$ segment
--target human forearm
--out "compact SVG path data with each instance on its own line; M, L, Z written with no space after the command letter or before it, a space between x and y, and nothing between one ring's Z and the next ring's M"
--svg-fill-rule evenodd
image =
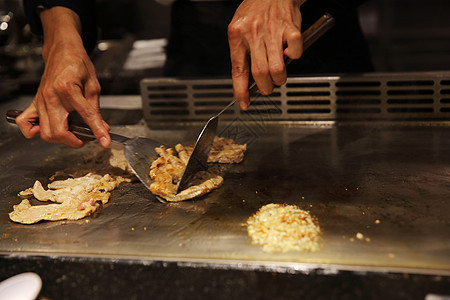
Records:
M46 61L52 50L56 47L73 47L77 49L84 46L81 37L81 22L79 17L76 13L69 9L64 7L57 6L50 8L43 8L39 10L39 14L43 29L44 41L42 55L45 61Z
M23 0L24 11L32 32L37 35L43 35L43 28L40 17L38 13L41 8L64 7L69 9L78 15L81 23L81 35L86 52L90 53L95 47L97 40L96 11L96 4L95 0L78 0L74 1L72 0Z

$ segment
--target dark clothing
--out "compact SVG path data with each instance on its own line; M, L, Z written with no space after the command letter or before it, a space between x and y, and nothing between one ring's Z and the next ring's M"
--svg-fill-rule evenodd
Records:
M228 45L227 28L239 4L235 1L196 2L184 1L175 1L172 5L169 41L166 49L167 59L164 71L164 75L169 76L215 76L226 75L230 76L231 72L230 49Z
M195 76L208 76L229 77L231 73L231 66L227 33L227 28L241 0L217 1L196 1L178 0L172 4L170 36L168 40L166 64L164 70L164 76L190 77ZM302 17L302 31L304 31L324 14L329 13L335 18L336 22L335 26L306 51L300 59L292 62L287 68L289 76L305 74L323 74L373 71L369 50L360 28L357 11L357 6L361 0L314 0L305 2L301 7ZM97 35L95 20L95 0L24 0L25 11L33 32L42 35L42 26L36 12L36 6L41 5L48 7L59 5L70 8L78 14L82 22L82 36L85 47L89 53L94 47Z
M182 77L191 76L230 76L231 70L230 54L227 35L227 28L240 2L230 1L196 2L184 1L177 1L172 4L171 15L170 33L166 50L167 58L164 71L164 75L169 76L178 76Z
M374 71L368 46L361 30L358 17L357 4L364 1L338 0L315 0L313 1L307 1L301 6L302 18L302 31L305 30L326 13L330 13L335 19L335 24L333 28L314 43L303 55L300 59L293 62L289 65L287 70L289 75L314 73L316 74L369 72Z
M82 26L82 33L81 35L83 40L84 46L88 53L92 51L96 45L97 39L97 31L95 9L95 0L27 0L23 0L24 10L31 28L32 32L38 35L42 35L43 33L42 25L39 17L37 14L37 9L39 5L48 8L56 6L62 6L70 9L77 13L81 20Z

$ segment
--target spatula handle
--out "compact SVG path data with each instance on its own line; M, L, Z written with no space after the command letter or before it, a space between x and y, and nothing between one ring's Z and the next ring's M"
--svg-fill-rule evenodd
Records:
M335 20L330 14L326 13L312 25L306 30L302 33L303 39L303 51L307 50L310 46L322 36L330 29L334 26L335 22ZM290 62L285 62L288 63Z
M96 139L96 138L92 131L88 126L88 125L80 121L75 122L69 121L69 131L73 133L75 135L80 139L84 141L91 141ZM24 111L16 110L8 110L6 113L6 119L9 123L16 124L16 118ZM39 119L34 120L29 122L34 126L40 125L39 124Z

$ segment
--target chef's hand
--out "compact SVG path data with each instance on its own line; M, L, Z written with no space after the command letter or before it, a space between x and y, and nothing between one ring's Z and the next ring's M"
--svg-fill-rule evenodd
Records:
M45 67L37 93L31 105L20 115L16 118L16 122L25 137L30 138L40 134L42 140L53 143L65 144L74 148L82 147L84 143L68 130L68 116L70 112L76 110L92 130L100 144L104 147L108 147L111 142L109 134L110 127L100 116L99 101L100 87L94 67L84 48L80 35L81 29L81 23L77 14L71 10L64 7L54 7L48 9L44 9L40 12L40 16L44 31L44 41L42 55L45 62ZM39 126L33 126L30 122L35 120L39 117Z
M244 0L238 8L228 28L228 35L232 68L232 78L235 97L242 110L246 110L250 103L248 88L251 67L251 73L261 94L267 95L273 92L273 84L280 85L284 84L287 78L284 60L284 55L292 59L297 59L302 55L303 43L300 29L301 23L300 5L307 0Z

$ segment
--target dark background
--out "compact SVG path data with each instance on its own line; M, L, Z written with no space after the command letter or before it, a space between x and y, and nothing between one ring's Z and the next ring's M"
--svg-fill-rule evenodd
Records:
M450 69L450 1L446 0L369 0L359 7L360 22L367 40L376 72L444 71ZM98 30L102 48L96 49L92 55L104 94L139 94L139 81L144 77L163 77L162 67L158 66L136 70L129 70L124 67L136 40L167 39L170 29L170 4L164 5L154 0L97 0ZM6 15L13 13L6 29L0 31L0 100L10 98L18 94L35 94L43 68L43 64L40 54L41 41L39 37L33 36L30 32L22 12L21 0L0 0L0 29ZM164 48L161 47L159 55L164 55ZM145 54L143 58L151 58L151 54Z
M376 71L400 71L450 70L450 0L431 0L427 1L409 0L369 0L359 7L360 22L370 47ZM129 33L134 34L137 39L162 38L168 37L170 17L170 6L162 5L154 1L137 0L133 1L98 1L98 5L103 13L99 17L99 24L104 39L120 38Z

